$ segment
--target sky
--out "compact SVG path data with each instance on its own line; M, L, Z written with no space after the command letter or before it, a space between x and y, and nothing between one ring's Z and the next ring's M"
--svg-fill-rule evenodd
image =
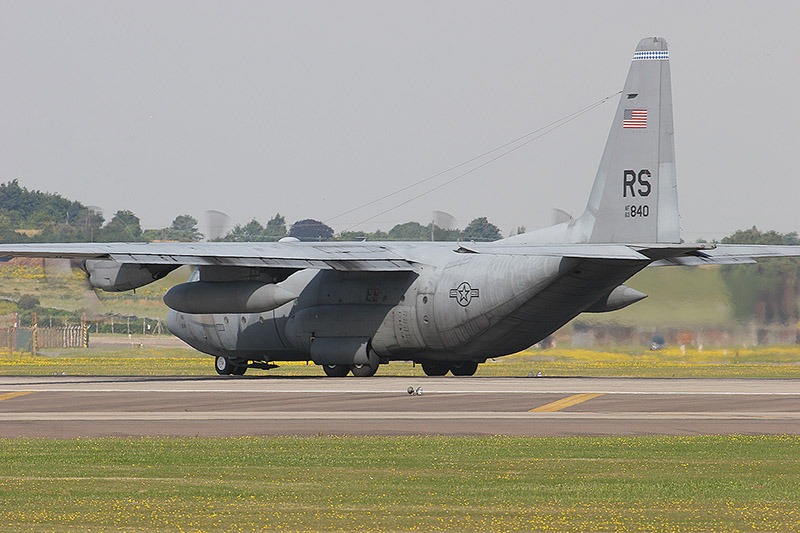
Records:
M265 222L279 211L289 223L306 218L322 219L337 231L385 229L413 219L427 224L434 209L452 214L460 227L483 215L507 234L519 225L531 230L551 224L553 207L578 215L584 210L617 103L616 97L520 149L412 201L407 201L470 169L469 165L354 212L348 211L442 172L622 90L634 47L642 37L659 35L670 43L678 185L682 235L688 241L717 238L754 225L783 232L800 231L800 182L795 165L800 153L800 111L796 96L800 87L800 40L795 36L800 4L792 1L584 1L547 2L491 0L315 1L100 1L40 2L0 0L0 183L16 179L26 188L56 193L102 209L107 220L120 208L136 212L145 228L165 227L179 214L192 214L203 223L206 209L223 210L235 223Z

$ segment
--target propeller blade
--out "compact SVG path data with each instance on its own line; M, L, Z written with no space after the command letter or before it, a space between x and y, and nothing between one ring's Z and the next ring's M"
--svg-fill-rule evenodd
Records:
M204 233L208 241L216 240L226 235L232 226L231 217L222 211L214 210L207 210L204 212L205 224Z

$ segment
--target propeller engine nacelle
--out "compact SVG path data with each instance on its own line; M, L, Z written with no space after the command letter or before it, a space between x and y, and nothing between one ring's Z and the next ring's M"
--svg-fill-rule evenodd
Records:
M89 282L94 288L98 288L108 292L117 292L131 290L146 285L164 277L170 272L176 269L180 265L162 265L122 263L118 263L112 260L85 260L80 267L89 275Z

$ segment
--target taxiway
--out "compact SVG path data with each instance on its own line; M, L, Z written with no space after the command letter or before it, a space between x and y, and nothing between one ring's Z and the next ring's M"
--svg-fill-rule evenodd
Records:
M800 380L580 378L408 378L390 377L357 378L216 377L107 377L59 376L29 377L4 376L0 378L0 437L194 436L295 435L339 434L360 435L491 435L496 434L550 436L583 435L800 434Z

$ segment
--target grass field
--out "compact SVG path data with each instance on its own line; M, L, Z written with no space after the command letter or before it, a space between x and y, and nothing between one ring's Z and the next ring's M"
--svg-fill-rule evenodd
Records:
M729 377L752 378L800 378L800 346L758 346L750 349L709 350L699 351L690 347L684 354L679 348L653 352L638 348L632 348L603 351L558 348L530 351L488 361L480 366L476 375L522 377L542 372L542 376L635 377ZM63 372L72 375L214 375L213 358L189 348L148 347L144 345L103 348L44 350L36 357L26 354L0 352L0 375L43 375ZM323 376L321 368L312 364L300 363L279 363L279 368L268 370L249 369L248 375L297 376ZM408 363L394 362L380 367L377 375L424 376L421 366Z
M127 531L376 531L800 531L800 437L711 437L572 438L312 437L213 439L190 439L0 440L0 518L0 528L17 531L94 531L116 529Z

